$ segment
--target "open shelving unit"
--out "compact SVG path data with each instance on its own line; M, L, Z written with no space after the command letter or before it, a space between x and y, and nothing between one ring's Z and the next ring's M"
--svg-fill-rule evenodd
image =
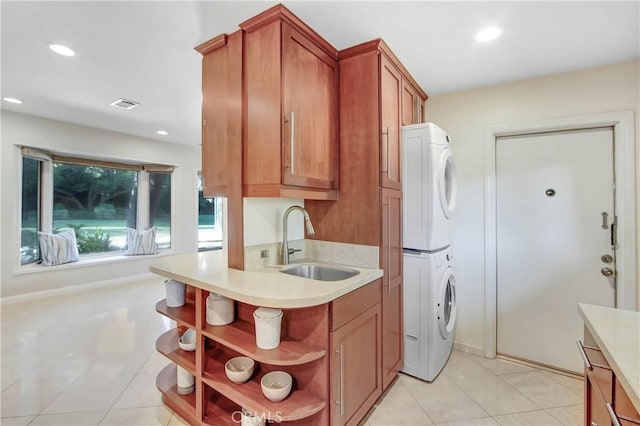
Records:
M159 373L156 383L163 396L163 401L192 424L234 425L240 422L240 410L244 408L267 419L290 425L326 425L329 421L329 410L326 403L329 399L328 318L328 306L324 305L309 308L285 310L280 344L277 349L265 350L257 348L252 312L258 307L239 302L235 304L236 314L234 323L222 326L213 326L206 323L205 319L207 291L187 285L187 294L192 295L182 307L168 308L164 299L155 304L157 312L175 321L178 327L161 334L156 341L156 349L174 363L166 367ZM260 380L267 371L286 370L294 379L294 385L287 399L277 403L269 401L262 393ZM256 370L250 380L243 384L235 384L226 377L224 365L227 360L236 355L248 356L256 361ZM196 391L187 395L177 394L176 375L176 365L183 367L195 375ZM192 352L182 350L178 345L178 339L186 326L196 330L196 350Z

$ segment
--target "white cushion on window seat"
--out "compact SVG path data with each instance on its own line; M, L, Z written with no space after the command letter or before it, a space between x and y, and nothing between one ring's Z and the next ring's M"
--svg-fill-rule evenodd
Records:
M126 229L127 249L124 254L127 255L141 255L156 254L158 250L156 242L157 227L152 228L147 230L141 231L129 228Z
M40 254L43 266L51 266L78 261L79 255L75 232L73 229L66 229L54 234L52 233L38 232L40 247Z

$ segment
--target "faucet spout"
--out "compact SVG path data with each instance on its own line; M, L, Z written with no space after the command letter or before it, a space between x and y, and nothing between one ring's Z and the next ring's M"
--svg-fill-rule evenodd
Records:
M312 223L308 213L304 208L300 206L295 205L288 208L285 212L283 216L283 237L281 253L282 264L287 265L289 264L289 256L292 252L293 249L289 249L288 244L288 217L290 213L297 210L303 213L305 223L306 231L308 235L314 235L315 231Z

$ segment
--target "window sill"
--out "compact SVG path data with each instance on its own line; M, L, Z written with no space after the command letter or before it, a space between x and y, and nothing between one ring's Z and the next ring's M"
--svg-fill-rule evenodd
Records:
M160 258L176 254L173 250L167 249L169 250L161 250L159 253L151 255L139 255L129 256L123 255L101 256L93 256L81 257L78 261L52 266L43 266L40 264L32 264L21 266L14 270L13 275L19 275L49 272L93 266L118 263Z

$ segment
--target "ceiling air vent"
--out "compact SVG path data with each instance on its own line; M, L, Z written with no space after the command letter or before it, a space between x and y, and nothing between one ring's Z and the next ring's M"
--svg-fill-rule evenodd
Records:
M121 98L111 103L110 105L116 107L127 110L129 110L140 104L137 102L124 99Z

